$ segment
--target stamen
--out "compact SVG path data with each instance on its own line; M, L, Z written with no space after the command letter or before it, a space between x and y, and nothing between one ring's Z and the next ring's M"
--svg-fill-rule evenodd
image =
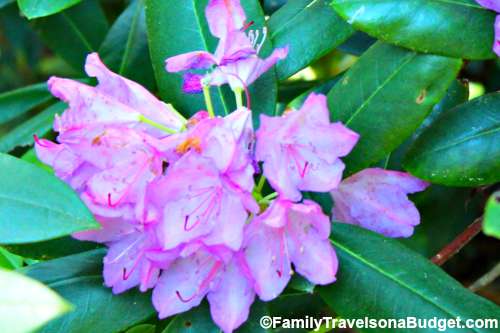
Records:
M108 206L110 207L114 207L113 202L112 204L111 193L108 193Z
M301 178L304 178L305 174L309 164L310 163L306 161L303 169L300 174Z
M259 44L256 49L258 54L260 51L265 42L266 41L268 32L267 27L263 27L262 30L263 34L262 35L262 39L260 43Z
M280 270L276 270L276 272L279 278L283 277L282 276L282 272Z

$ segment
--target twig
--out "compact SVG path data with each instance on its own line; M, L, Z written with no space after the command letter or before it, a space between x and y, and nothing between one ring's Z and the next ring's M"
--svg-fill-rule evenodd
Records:
M495 280L500 276L500 262L495 266L491 270L469 286L469 289L474 292L475 292L485 287L491 283Z
M482 217L478 218L450 243L444 247L444 248L430 260L437 265L441 266L451 258L457 253L477 235L481 231L482 225Z

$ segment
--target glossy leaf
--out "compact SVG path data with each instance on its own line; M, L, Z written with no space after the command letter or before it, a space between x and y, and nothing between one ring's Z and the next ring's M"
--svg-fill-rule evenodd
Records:
M0 9L10 4L15 2L15 0L0 0Z
M0 125L7 122L26 113L35 107L50 100L51 96L47 89L47 85L43 83L33 85L21 88L0 94Z
M500 192L496 192L489 198L485 210L483 226L484 233L487 235L497 237L495 238L500 238Z
M152 307L149 293L140 293L137 289L118 295L113 295L110 289L103 285L102 274L102 268L103 250L96 250L40 263L29 266L21 270L25 274L42 282L57 292L74 305L74 311L52 322L43 328L39 333L86 333L90 332L109 333L115 333L123 331L132 326L144 321L155 313Z
M380 42L370 48L333 88L328 95L329 106L332 120L341 122L362 136L351 153L344 160L347 166L347 174L360 170L380 160L402 143L416 130L435 105L441 100L462 64L460 60L440 56L420 54Z
M214 52L218 41L210 34L205 16L205 10L208 0L190 0L178 1L146 0L146 14L148 29L148 35L151 54L156 77L161 96L165 101L169 102L186 115L191 115L200 110L206 109L202 95L187 95L182 92L182 73L167 73L165 69L165 58L192 51L201 50ZM275 72L271 69L250 87L252 108L259 111L254 113L254 120L257 120L259 113L274 114L277 90ZM216 113L222 116L231 112L235 109L234 97L228 87L217 88L213 86L211 93ZM255 21L251 29L262 29L265 19L258 0L242 0L241 3L245 10L248 21ZM266 56L272 52L272 46L268 39L261 51L261 56Z
M494 183L500 180L500 144L500 92L475 99L446 112L426 130L421 134L409 150L404 162L405 168L417 177L436 183L452 186L474 186Z
M23 14L29 19L47 16L60 12L82 1L82 0L24 0L17 0L19 6Z
M286 79L319 58L326 54L334 48L342 43L353 34L354 30L334 12L329 5L327 0L297 0L288 2L271 16L268 23L272 40L276 47L289 47L289 53L287 58L277 64L277 75L280 80Z
M342 44L338 46L338 49L346 53L351 54L356 56L360 56L374 44L377 40L364 33L360 31L356 31L353 35Z
M53 291L37 281L28 278L16 272L4 270L0 268L0 332L19 333L31 332L44 324L50 320L67 312L71 309L71 306Z
M98 228L99 224L94 220L93 216L74 191L62 181L37 167L29 163L8 155L0 154L0 244L10 244L34 242L52 239L70 234L78 231Z
M485 59L495 57L492 51L495 14L479 5L475 0L337 0L333 0L332 6L343 18L357 29L365 32L376 38L417 51L467 59Z
M142 324L133 327L126 331L126 333L155 333L156 329L156 327L155 325L147 324Z
M334 223L331 239L339 257L340 267L337 281L328 287L319 288L320 294L327 304L342 318L364 318L368 313L371 318L404 318L408 317L425 318L443 318L454 319L458 317L462 320L484 318L500 318L500 307L466 289L438 267L423 257L400 244L397 240L389 239L369 231L348 224ZM386 327L360 331L373 332L387 332ZM491 330L478 328L469 330L473 332L491 332ZM413 329L399 329L398 332L409 332ZM455 331L451 329L446 332Z
M97 249L102 247L102 245L97 243L82 241L75 239L70 236L67 236L46 241L22 244L13 244L3 246L11 252L26 258L38 260L48 260L62 257Z
M123 13L118 17L108 33L100 48L99 52L104 62L113 70L120 74L144 85L150 88L154 87L154 74L152 68L147 41L145 11L145 0L133 0Z
M219 328L214 324L210 314L210 310L206 301L201 305L195 308L190 311L175 316L163 331L162 333L186 333L190 332L195 333L195 332L218 333L220 332Z
M0 268L8 269L9 270L16 269L22 266L24 260L20 257L11 253L4 248L0 246Z
M87 54L97 51L106 34L108 27L108 23L100 5L98 0L85 0L85 1L58 14L51 16L38 19L34 21L34 26L45 43L75 69L83 72L84 63Z
M60 114L67 106L63 103L57 103L48 108L31 118L22 123L10 131L5 135L0 137L0 152L8 152L17 147L29 145L33 143L33 135L35 134L41 137L45 136L52 128L55 114Z

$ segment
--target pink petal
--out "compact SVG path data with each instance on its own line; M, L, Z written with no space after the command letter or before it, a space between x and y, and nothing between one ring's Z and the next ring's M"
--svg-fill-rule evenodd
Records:
M171 57L166 59L166 70L169 72L178 72L193 69L203 69L208 68L217 63L213 55L207 52L203 51L195 51L186 53Z
M152 301L154 306L158 312L161 319L180 313L187 311L192 308L199 305L209 289L209 282L215 279L214 275L218 274L218 268L220 265L220 261L205 251L198 251L198 252L186 258L180 258L171 264L169 268L163 271L153 291Z
M291 259L297 272L305 277L313 283L322 285L334 282L338 266L338 261L332 245L329 240L330 220L321 210L318 204L311 201L305 201L304 204L294 204L291 208L286 229L288 245Z
M495 34L494 47L494 51L500 58L500 15L498 15L495 22ZM499 5L500 7L500 4ZM500 13L500 10L499 11Z
M248 279L243 273L238 264L234 260L228 265L227 265L221 275L216 287L208 293L207 297L210 304L210 309L213 320L225 333L232 332L248 319L251 304L253 303L255 296L252 285Z
M225 36L229 32L242 29L243 28L246 17L245 13L240 3L240 0L210 0L205 12L211 33L215 36L220 38Z
M379 169L366 169L344 180L336 190L332 191L332 196L335 202L333 213L334 218L339 219L343 222L355 224L390 237L408 237L412 235L414 227L420 223L419 212L413 203L407 198L407 194L422 191L427 187L427 183L406 173Z
M482 6L489 9L500 13L500 2L497 0L476 0L476 2L480 4Z
M259 219L255 219L249 226L245 233L245 242L244 251L245 259L251 274L255 281L255 290L262 301L269 301L279 296L289 282L291 274L291 265L283 228L275 228L269 227Z

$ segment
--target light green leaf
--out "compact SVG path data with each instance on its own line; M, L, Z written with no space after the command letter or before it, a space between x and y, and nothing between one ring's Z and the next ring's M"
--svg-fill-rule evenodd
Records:
M0 332L17 333L24 333L32 331L38 328L49 321L71 310L71 306L54 292L42 284L15 272L4 270L0 268Z
M79 231L98 228L99 224L94 219L91 213L73 190L62 181L32 164L5 154L0 154L0 244L10 244L34 242L47 240L67 235Z
M486 205L483 223L483 230L486 235L493 236L500 239L500 192L494 192L489 199Z

